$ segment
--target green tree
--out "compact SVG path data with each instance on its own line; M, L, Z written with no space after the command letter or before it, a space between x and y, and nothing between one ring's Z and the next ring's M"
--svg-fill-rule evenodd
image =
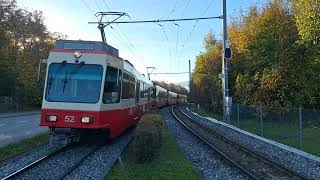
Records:
M15 97L20 105L28 104L29 105L38 105L41 103L42 91L42 86L38 86L36 80L38 64L39 60L47 58L49 51L53 46L55 35L49 32L44 24L42 12L36 11L31 12L27 10L19 8L14 0L0 0L0 73L1 77L0 80L1 86L0 91L0 95L13 96Z

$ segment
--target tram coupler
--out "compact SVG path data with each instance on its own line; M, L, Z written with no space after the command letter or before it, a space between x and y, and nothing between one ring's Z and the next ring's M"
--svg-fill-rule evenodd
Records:
M49 145L52 146L66 146L72 143L76 143L80 141L80 134L77 130L68 128L54 128L50 127L49 130L49 134L50 136L49 141Z

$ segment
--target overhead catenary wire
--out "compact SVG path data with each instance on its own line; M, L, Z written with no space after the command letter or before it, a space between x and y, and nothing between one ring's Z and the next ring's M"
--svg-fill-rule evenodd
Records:
M95 5L97 6L100 11L102 11L102 10L98 4L96 0L94 0Z
M84 0L81 0L87 9L93 13L91 14L95 14L95 13Z
M144 20L126 21L116 21L112 23L114 24L128 24L145 23L156 23L171 22L188 21L196 21L203 20L216 19L220 19L223 17L221 16L212 16L208 17L201 17L191 18L173 19L167 19L149 20ZM98 24L99 22L87 22L90 24ZM111 23L108 21L104 22L100 22L105 24Z
M164 36L167 42L169 43L169 40L164 27L162 27L164 26L160 24L156 24L162 28ZM172 55L171 51L170 44L168 44L170 59L170 67L172 67L172 63L171 65L172 61Z
M188 1L185 8L184 9L182 13L181 18L183 17L189 5L190 1L191 0L188 0Z
M122 32L120 27L121 26L117 25L119 29L118 28L118 32L117 29L116 29L112 26L109 27L114 31L114 32L113 36L119 41L121 41L126 47L136 60L137 58L138 60L138 57L136 53L134 52L137 51L133 44L129 39L126 34ZM111 7L109 3L104 0L102 0L105 7L110 11L111 11ZM100 10L100 7L99 8Z
M155 75L168 74L186 74L190 72L166 72L162 73L150 73Z
M150 73L155 75L170 74L189 74L189 72L161 72L157 73ZM210 74L212 73L206 72L193 72L193 74Z
M181 50L180 53L178 61L180 61L181 56L183 52L185 45L186 42L188 42L195 28L199 21L197 20L193 26L191 30L192 31L190 31L188 36L184 42ZM212 0L205 10L203 12L201 15L202 16L206 13L211 6L213 4L214 0ZM224 16L219 16L220 19L224 18L222 17Z

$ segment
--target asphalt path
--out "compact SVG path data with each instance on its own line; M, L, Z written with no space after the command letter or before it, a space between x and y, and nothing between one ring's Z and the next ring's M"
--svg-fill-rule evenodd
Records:
M20 141L24 139L32 137L39 134L44 133L48 131L48 128L39 126L40 118L40 112L36 111L31 112L11 113L0 114L0 147L6 146L6 145Z

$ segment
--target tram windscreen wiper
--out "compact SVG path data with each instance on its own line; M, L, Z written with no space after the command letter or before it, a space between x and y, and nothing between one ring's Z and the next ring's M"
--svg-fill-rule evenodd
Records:
M48 89L47 94L51 93L50 92L51 87L52 83L55 78L56 74L62 70L66 63L66 61L63 61L59 66L55 72L49 77L48 84Z
M67 80L68 74L68 73L67 71L63 82L63 94L64 92L65 88L68 78Z
M65 85L73 75L77 74L80 69L85 63L84 61L83 61L79 63L73 71L69 73L69 78L67 78L65 77L64 83L64 87Z

